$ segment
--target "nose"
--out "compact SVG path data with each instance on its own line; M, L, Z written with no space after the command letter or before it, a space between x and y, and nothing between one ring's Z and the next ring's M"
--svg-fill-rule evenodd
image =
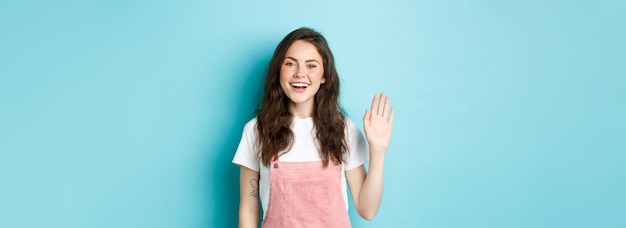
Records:
M298 66L294 75L294 77L298 78L303 77L307 76L306 75L306 71L305 67L299 66Z

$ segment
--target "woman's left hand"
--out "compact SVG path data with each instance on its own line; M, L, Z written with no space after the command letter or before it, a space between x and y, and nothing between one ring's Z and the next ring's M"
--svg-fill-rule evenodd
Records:
M368 143L369 143L370 151L380 151L384 153L388 146L390 140L392 129L395 109L393 107L389 113L390 104L390 98L383 93L379 95L381 96L375 95L372 102L371 110L366 110L365 114L363 118L364 129Z

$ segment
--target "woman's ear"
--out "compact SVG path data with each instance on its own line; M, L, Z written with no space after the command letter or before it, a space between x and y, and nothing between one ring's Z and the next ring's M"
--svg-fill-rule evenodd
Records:
M325 82L325 78L324 76L321 80L321 84L324 84Z

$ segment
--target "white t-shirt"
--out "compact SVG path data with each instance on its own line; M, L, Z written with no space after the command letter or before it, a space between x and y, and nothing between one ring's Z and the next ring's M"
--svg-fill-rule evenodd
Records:
M268 206L270 195L270 173L268 167L263 165L258 156L258 146L256 125L257 119L255 118L247 123L244 128L242 137L232 162L260 173L259 184L259 195L264 213ZM290 162L322 161L319 153L317 140L315 138L314 124L312 118L305 118L303 119L293 118L291 129L294 135L294 141L290 150L279 157L279 161ZM342 170L344 174L341 181L344 201L347 210L348 208L347 186L344 172L358 167L369 161L369 151L368 146L362 134L354 123L350 119L345 118L346 122L345 129L345 134L348 147L346 161L343 165Z

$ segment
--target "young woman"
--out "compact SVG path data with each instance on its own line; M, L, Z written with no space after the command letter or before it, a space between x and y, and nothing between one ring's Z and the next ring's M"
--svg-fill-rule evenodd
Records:
M239 227L256 227L259 220L259 196L263 211L262 227L349 227L347 185L349 187L355 208L363 218L370 220L376 215L381 201L383 186L383 172L384 158L391 135L394 109L389 110L389 97L382 93L373 97L371 110L366 110L363 120L367 143L354 122L344 116L339 105L339 79L334 63L334 58L324 37L312 29L300 28L287 35L276 48L267 73L261 106L256 117L246 124L239 146L232 162L240 166L240 192ZM362 166L369 161L369 172Z

